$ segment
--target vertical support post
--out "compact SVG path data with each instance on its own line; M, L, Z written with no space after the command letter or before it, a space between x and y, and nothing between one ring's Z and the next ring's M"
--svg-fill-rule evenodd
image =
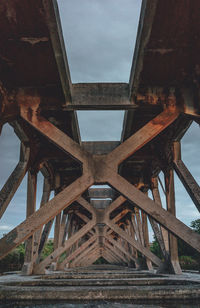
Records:
M54 238L53 247L55 251L59 246L60 233L61 227L61 213L59 213L55 218L54 234ZM58 192L60 187L60 176L61 175L57 174L55 176L55 196ZM57 268L57 263L58 259L57 257L51 265L51 270L56 270Z
M167 210L172 214L175 216L176 216L175 202L175 197L174 180L174 176L173 169L170 169L165 172L165 178L166 196ZM178 255L178 249L177 238L169 232L169 248L171 263L173 272L176 274L182 274L182 273L179 262Z
M150 249L149 238L148 228L147 219L147 215L142 211L141 210L142 218L142 227L144 239L144 246L148 248L149 249ZM152 270L153 268L151 260L150 261L147 257L146 259L146 262L148 270Z
M139 209L135 207L135 215L137 223L137 226L139 238L140 243L144 246L144 239L142 225L140 214L140 210Z
M34 257L33 255L34 263L35 263L38 257L39 249L41 250L40 244L42 240L43 241L44 241L44 245L45 244L48 237L45 238L45 242L42 238L42 228L41 228L35 232L34 237L34 253L33 251ZM43 189L42 200L41 198L40 208L49 201L50 194L51 190L51 185L49 177L44 177ZM43 246L42 249L44 246L43 244ZM45 235L47 235L46 233Z
M30 169L28 172L27 195L27 203L26 216L27 218L32 215L35 211L36 207L36 197L37 179L37 175L34 171L33 174ZM31 237L26 240L25 245L25 253L24 264L22 270L22 274L27 275L31 275L33 270L33 261L34 241L34 233Z
M184 186L190 197L194 203L198 211L200 212L200 187L192 175L183 162L181 158L181 145L180 141L177 141L173 143L173 148L174 160L173 165L174 163L174 168L180 180Z
M132 254L136 261L135 260L135 265L136 269L139 269L140 267L140 263L138 257L138 253L136 249L132 246ZM131 237L135 239L135 231L133 226L130 222L130 235L133 236ZM132 215L134 215L133 213Z
M160 247L161 251L162 254L164 258L164 262L159 268L156 273L165 273L174 272L173 267L171 263L169 249L169 234L167 230L161 226L159 228L159 226L156 221L149 217L150 222L155 235ZM158 187L158 178L156 177L151 179L151 186L153 198L156 203L160 207L162 208L162 204L160 195ZM163 189L164 191L164 186ZM166 191L165 194L166 196Z
M158 206L162 208L162 204L160 195L158 187L158 178L156 177L154 178L152 178L152 193L154 201L158 204ZM162 234L163 242L164 240L164 245L163 250L165 249L166 252L169 253L169 242L168 231L164 228L161 225L160 229ZM161 248L162 250L162 247Z

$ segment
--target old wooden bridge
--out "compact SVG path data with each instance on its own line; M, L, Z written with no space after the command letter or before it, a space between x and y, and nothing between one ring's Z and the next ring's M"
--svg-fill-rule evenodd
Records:
M27 211L25 220L0 240L0 259L4 257L22 242L26 242L25 262L22 271L28 275L45 273L46 268L61 270L71 267L88 266L101 257L113 264L124 264L138 268L145 266L149 269L156 265L159 271L180 274L181 270L178 259L177 236L200 252L200 236L175 217L174 169L198 210L200 210L200 188L181 159L181 139L193 121L199 122L200 106L199 102L200 62L200 0L143 0L139 27L129 83L92 83L72 84L70 74L56 0L7 0L0 3L0 130L5 123L11 124L21 142L20 159L15 169L0 192L0 218L3 215L26 173L28 174ZM76 110L126 110L121 140L120 142L81 142L76 114ZM163 256L162 261L150 251L147 219L150 223L159 243ZM42 261L41 254L54 221L54 251ZM44 186L40 209L36 211L37 174L40 170L44 177ZM159 191L158 180L160 171L164 173L167 210L162 207ZM50 193L55 191L55 197L49 201ZM153 200L148 195L148 191L152 191ZM102 184L108 184L107 188L103 188Z

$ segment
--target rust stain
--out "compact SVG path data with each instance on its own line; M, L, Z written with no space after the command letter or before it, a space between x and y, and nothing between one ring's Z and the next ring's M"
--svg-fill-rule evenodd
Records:
M161 54L162 55L170 53L174 51L174 49L159 48L157 49L147 49L148 52L157 53Z
M29 106L27 113L27 117L30 122L32 122L33 112L33 111Z
M49 38L47 37L38 37L40 38L32 37L21 37L20 40L24 42L30 43L32 45L39 44L37 43L45 42L49 41Z
M17 23L16 11L13 6L10 5L9 2L5 1L6 3L5 2L6 6L6 16L9 22L12 23L12 22Z

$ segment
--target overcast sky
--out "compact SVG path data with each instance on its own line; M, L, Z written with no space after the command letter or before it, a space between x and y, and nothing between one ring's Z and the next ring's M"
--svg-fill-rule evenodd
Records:
M128 82L136 36L141 2L140 0L59 0L59 7L63 27L63 31L71 74L72 82ZM78 112L78 116L82 140L119 140L123 121L123 112L91 112ZM1 166L0 186L2 187L9 175L15 167L18 161L19 155L19 143L17 139L13 134L13 129L5 124L0 139L1 158L0 162ZM4 215L0 223L0 237L4 233L6 233L25 219L26 197L26 178L25 178ZM192 172L199 184L200 181L200 146L198 142L199 127L194 123L183 139L183 159ZM199 218L199 214L189 197L183 188L181 183L176 178L176 190L177 214L178 218L188 225L193 220ZM41 185L39 185L37 199L38 207L41 194ZM42 178L39 174L39 184Z

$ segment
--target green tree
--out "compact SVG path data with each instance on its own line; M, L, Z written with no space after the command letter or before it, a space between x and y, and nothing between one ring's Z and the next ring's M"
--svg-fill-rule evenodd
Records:
M194 231L200 234L200 219L198 219L193 221L192 221L190 225L192 229L193 227Z

